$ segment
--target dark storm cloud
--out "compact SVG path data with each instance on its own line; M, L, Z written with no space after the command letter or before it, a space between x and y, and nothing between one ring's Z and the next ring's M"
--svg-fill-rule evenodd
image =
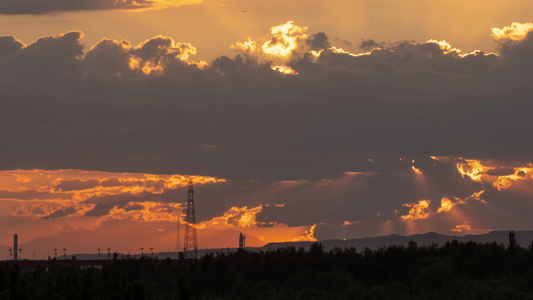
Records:
M4 37L0 37L0 60L5 59L9 54L17 51L23 48L24 44L19 41L17 41L14 37L10 36L2 36Z
M63 192L72 191L77 191L87 189L91 189L96 187L100 185L100 181L95 179L85 180L76 179L72 180L64 180L57 184L54 188L60 191L65 191Z
M0 199L4 199L31 200L35 200L58 199L71 199L72 195L65 193L53 193L34 190L14 191L0 190Z
M271 206L265 207L258 217L258 221L265 222L279 221L294 226L323 223L332 224L341 224L345 221L356 221L367 222L393 220L398 221L401 215L406 215L410 209L402 204L415 203L423 199L430 201L429 211L435 214L443 197L451 198L456 197L463 199L480 190L484 186L476 183L468 183L458 173L454 165L447 164L440 164L440 168L436 169L432 166L428 158L427 162L420 161L419 166L424 175L422 185L419 177L415 176L409 162L404 162L403 170L379 172L370 172L358 174L346 174L332 180L306 181L296 183L283 191L272 195L271 202L284 203L282 207Z
M84 215L90 217L99 217L103 216L108 215L110 211L114 208L128 208L130 202L136 203L149 201L160 202L164 196L147 192L137 194L131 193L124 193L116 195L112 195L94 196L88 199L83 202L85 204L96 204L91 210L87 211Z
M78 191L100 187L125 187L138 186L143 187L160 189L164 189L166 181L162 180L148 180L150 181L136 180L121 181L116 178L110 178L103 180L94 179L84 180L79 179L67 180L62 180L53 187L58 190L63 192Z
M50 214L41 218L46 219L53 219L62 217L66 216L71 215L77 212L77 209L74 207L68 207L66 208L57 210Z
M305 56L302 60L291 63L295 70L304 74L310 72L318 67L329 76L332 73L341 73L345 76L349 74L356 75L397 74L401 76L429 73L441 76L446 75L484 75L494 70L498 59L496 55L491 54L487 55L482 52L475 52L462 56L459 52L444 48L435 42L430 42L419 44L412 42L400 42L387 46L383 45L379 48L375 48L367 55L355 55L345 52L340 52L333 48L324 50L316 63L308 60L315 60L310 56ZM374 44L365 43L365 47L369 47Z
M10 37L1 38L9 43L0 43L0 53L7 53L4 57L0 57L0 79L3 87L19 88L22 90L35 90L39 93L48 90L54 93L59 93L67 86L77 81L73 76L81 74L80 63L80 59L83 53L83 46L79 43L83 35L81 32L74 31L56 36L39 38L35 43L26 46L22 46L19 42ZM12 95L5 95L8 97Z
M373 40L369 39L371 40L362 40L360 46L361 49L367 51L372 50L372 49L380 47L381 45Z
M0 2L0 14L6 14L10 15L25 14L35 15L59 12L96 10L133 9L147 8L154 5L154 1L146 0L122 0L118 1L114 0L5 0Z
M195 207L198 212L196 216L197 222L202 222L223 215L225 211L234 206L255 206L265 203L270 203L271 201L265 194L272 186L268 184L251 184L248 182L228 182L230 183L197 185L195 187ZM96 195L84 201L83 204L96 204L93 208L84 214L85 216L96 217L107 216L113 208L125 209L127 212L145 208L140 204L144 202L167 203L181 203L184 207L187 200L187 192L188 186L175 189L166 191L162 193L153 193L149 192L137 193L131 193L127 192L116 195Z
M487 175L496 176L506 176L515 174L515 172L514 168L498 168L496 169L491 169L487 171Z
M125 41L103 40L84 54L79 32L70 32L63 35L43 38L28 46L23 46L12 37L0 39L0 75L3 94L0 129L2 135L0 163L5 169L28 168L60 169L71 168L112 171L195 174L237 179L283 180L333 178L346 171L398 170L395 164L369 164L368 159L381 155L408 156L444 155L529 161L533 143L529 113L532 109L529 73L518 61L529 64L533 53L530 38L522 42L503 45L500 57L479 52L463 55L434 43L400 42L372 50L369 55L355 55L328 48L317 58L308 53L288 63L300 74L296 77L272 71L273 63L248 55L218 58L204 67L194 60L194 46L163 37L155 37L136 47ZM321 47L326 47L327 36L318 33L310 39Z
M530 68L533 64L533 31L530 31L524 40L520 41L504 40L500 45L500 51L505 62L512 70L516 72L518 70L529 74Z
M320 33L313 34L306 42L311 48L313 50L319 50L329 48L331 47L330 43L329 43L327 35L323 32L318 32Z

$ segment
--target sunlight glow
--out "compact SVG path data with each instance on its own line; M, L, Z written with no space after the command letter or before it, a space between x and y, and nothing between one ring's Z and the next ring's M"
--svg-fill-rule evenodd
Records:
M458 172L462 175L463 179L466 176L473 180L473 181L482 182L481 177L483 174L488 168L482 165L480 161L471 159L465 159L466 163L457 163L457 168Z
M254 53L257 47L256 44L256 42L249 37L245 42L237 42L229 47L234 50L239 50L246 54L250 55Z
M246 206L242 207L232 207L228 210L222 216L216 217L209 221L206 221L198 225L198 228L211 228L224 229L230 227L239 227L243 228L250 227L257 225L256 214L262 211L263 206L261 205L255 207L250 207Z
M361 222L359 221L344 221L342 225L343 226L350 226Z
M516 168L504 167L490 162L483 162L478 160L466 159L459 159L460 161L456 163L458 172L464 177L467 177L477 182L483 183L484 182L491 183L498 191L510 188L513 183L533 178L533 165L530 163L526 166Z
M352 56L352 57L356 57L369 55L372 53L370 52L359 53L357 54L351 53L346 51L341 48L338 48L334 46L333 46L329 49L333 52L337 54L346 54Z
M413 165L411 166L413 167L411 167L413 171L417 174L422 174L422 171L417 168Z
M526 38L529 32L533 30L533 23L523 23L513 22L510 26L506 26L502 28L492 28L492 37L498 40L505 39L516 41L520 41Z
M126 12L140 12L148 10L161 9L181 6L188 5L198 4L202 3L202 0L153 0L140 3L134 0L115 0L112 5L116 5L119 7L124 7L122 10Z
M134 47L128 41L117 41L108 39L104 39L99 43L91 48L88 55L110 55L109 52L113 51L114 55L118 55L129 58L128 64L130 71L139 72L148 76L163 76L171 64L182 63L202 69L208 65L204 60L198 62L191 60L191 56L197 55L197 49L189 43L180 43L176 42L171 38L162 36L158 36L147 40ZM117 76L123 76L122 72L127 70L123 70L113 75Z
M417 203L406 203L402 205L405 207L410 207L409 213L407 215L401 216L400 217L403 221L410 220L424 219L428 218L430 214L428 210L429 204L430 204L430 200L421 200Z
M476 192L465 198L453 197L453 200L450 199L444 196L441 200L441 204L437 211L437 213L449 212L451 210L457 205L465 204L469 201L473 200L478 201L482 203L487 203L485 200L481 199L481 195L485 192L485 190L481 190L478 192Z
M438 45L445 55L446 54L453 52L458 54L462 51L460 49L454 48L447 42L448 41L442 40L440 41L431 39L426 42L427 43L434 43Z
M471 225L466 222L461 225L456 225L454 229L450 230L454 232L459 232L470 231L472 227Z
M314 232L317 225L318 224L313 224L308 231L305 231L306 235L297 237L292 240L293 242L300 241L317 241L317 240L314 236Z
M262 46L263 53L272 56L282 58L288 58L298 49L299 45L299 41L308 37L306 33L307 27L300 27L296 25L294 21L289 21L286 23L281 25L275 26L271 28L271 35L269 38Z
M287 66L273 66L270 68L275 71L283 74L290 75L298 75L298 73L294 71L291 67Z
M441 200L441 205L439 209L438 208L437 213L446 212L451 210L455 205L451 200L445 197L444 196Z
M530 167L524 167L515 169L515 173L510 175L506 175L498 176L496 181L493 184L499 191L502 190L509 188L512 184L514 182L527 179L527 178L531 178L533 170L533 169L530 165Z

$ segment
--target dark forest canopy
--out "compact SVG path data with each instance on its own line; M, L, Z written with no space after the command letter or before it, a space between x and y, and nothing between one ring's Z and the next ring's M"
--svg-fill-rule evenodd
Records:
M533 299L533 246L522 247L511 232L508 244L449 241L443 245L418 246L413 240L408 246L391 246L373 250L358 251L354 248L336 248L326 252L322 244L316 242L307 250L290 246L269 251L251 252L243 250L233 253L208 254L196 260L159 260L146 257L139 259L126 258L107 261L102 268L84 268L73 266L62 266L57 262L50 267L41 266L32 271L22 271L18 264L8 263L0 264L0 299Z

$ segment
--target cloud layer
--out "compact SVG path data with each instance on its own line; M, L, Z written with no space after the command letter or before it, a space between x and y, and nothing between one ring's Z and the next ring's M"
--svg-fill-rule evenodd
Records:
M37 15L61 12L78 11L105 10L136 10L154 8L159 8L173 6L178 6L188 4L197 3L200 1L176 0L73 0L43 0L7 0L0 2L0 14L15 15L22 14Z
M203 200L197 203L199 228L206 231L243 231L260 241L324 239L395 233L409 234L427 230L470 232L505 228L511 219L514 229L531 227L526 218L531 182L531 154L533 150L531 70L533 66L533 32L524 24L493 31L501 50L497 53L462 52L443 40L383 42L363 39L358 51L346 51L324 32L314 32L291 21L271 27L262 40L247 39L233 44L235 57L221 56L208 63L194 58L198 50L192 44L159 35L134 46L128 41L104 39L91 47L83 47L83 33L76 31L41 38L28 45L11 36L0 37L0 85L2 108L0 115L0 164L4 170L25 169L64 170L60 171L35 171L38 176L8 173L14 184L29 184L18 189L7 184L0 189L8 218L37 219L58 225L59 231L91 231L103 224L129 221L171 225L177 218L172 214L183 207L174 201L185 193L181 176L152 174L190 174L226 180L201 186ZM89 176L60 174L72 169L114 172ZM47 183L42 174L55 179Z
M56 36L42 38L27 46L13 37L0 37L0 76L3 93L2 127L4 155L0 159L4 168L72 168L120 171L166 173L183 172L236 178L259 177L282 179L321 178L326 174L369 170L368 159L379 153L464 156L474 158L490 158L528 162L533 145L528 113L531 109L529 79L533 57L531 33L518 41L513 38L501 39L501 54L486 54L481 51L464 54L443 41L385 43L363 40L363 52L351 53L331 45L325 33L311 34L304 28L289 22L274 27L262 42L248 41L257 44L253 52L249 46L235 46L241 53L232 58L222 56L209 63L193 59L197 49L191 44L160 35L135 46L128 42L105 39L86 50L82 45L83 33L74 31ZM279 49L279 55L273 55L272 49Z
M492 162L450 157L434 157L416 161L399 160L403 163L403 170L371 172L349 172L332 179L279 181L271 183L229 180L195 176L196 216L202 247L224 247L237 241L227 237L243 232L256 246L271 242L343 238L396 234L408 235L428 231L465 234L478 233L504 228L525 229L531 227L529 198L533 189L533 168L531 164L523 166L496 165ZM141 241L126 227L119 233L115 227L141 223L144 231L152 231L150 242L158 248L168 247L176 241L175 229L178 218L184 221L188 176L97 172L74 170L47 171L43 170L1 171L0 202L2 209L2 228L11 227L28 241L40 237L79 233L87 238L83 245L90 241L95 244L104 242L111 246L129 250L139 248ZM122 236L122 243L112 238L113 234ZM10 236L0 237L4 244L9 242ZM103 231L106 239L93 235ZM221 240L214 238L213 234L226 237ZM37 226L39 230L28 230Z

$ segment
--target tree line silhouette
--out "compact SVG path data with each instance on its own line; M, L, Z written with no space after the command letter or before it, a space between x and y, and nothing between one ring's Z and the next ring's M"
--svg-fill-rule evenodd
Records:
M355 248L335 248L327 252L321 243L313 243L308 251L303 248L289 247L265 251L255 251L239 250L235 252L209 253L197 259L157 260L151 257L115 259L108 262L99 268L61 265L57 262L48 267L40 266L30 271L24 271L15 263L4 262L0 264L0 299L210 299L533 299L533 244L522 248L511 231L508 244L449 241L443 245L418 246L413 240L406 246L390 246L375 250L367 249L357 252Z

